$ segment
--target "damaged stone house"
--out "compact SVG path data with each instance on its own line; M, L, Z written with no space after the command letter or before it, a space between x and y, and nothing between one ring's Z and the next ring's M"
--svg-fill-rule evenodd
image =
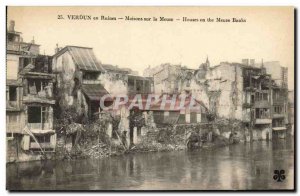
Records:
M56 75L56 88L61 91L61 98L62 104L71 105L77 106L76 107L77 112L88 119L96 118L100 111L99 101L102 96L109 93L101 83L100 77L105 71L101 64L96 58L93 52L92 48L83 47L75 46L67 46L63 48L57 48L55 53L53 57L53 71Z
M136 94L147 94L153 92L153 83L151 78L143 77L136 75L136 72L126 68L122 68L112 65L100 63L95 56L92 48L77 46L67 46L63 48L57 48L56 53L53 57L53 71L56 75L56 89L58 89L61 103L59 104L75 106L77 113L81 115L86 119L93 121L94 119L101 118L101 114L104 112L100 105L100 101L103 96L108 94L114 99L105 99L104 106L109 106L113 104L115 98L122 95L133 96ZM124 111L121 109L116 111L110 112L115 118L120 118L120 126L115 128L109 125L108 135L117 139L116 132L111 129L119 129L128 133L127 136L128 141L132 141L133 133L130 131L128 119L131 111ZM83 121L78 121L80 125Z
M35 44L34 40L28 43L22 41L21 33L14 30L15 23L11 20L7 33L7 72L6 95L6 117L7 147L8 151L7 156L7 161L19 161L40 159L40 154L50 153L55 151L56 141L56 135L53 129L53 105L55 102L53 98L52 85L54 81L54 77L51 73L51 65L52 61L50 56L42 55L39 54L39 45Z
M185 66L179 65L175 65L168 63L153 67L149 67L143 71L144 76L153 77L154 83L154 92L157 94L170 94L168 95L177 94L191 94L206 105L208 105L207 89L203 82L205 81L205 77L210 65L208 58L207 58L205 63L201 64L198 69L192 69Z
M287 86L283 89L277 85L272 75L266 67L267 63L263 63L259 65L255 64L254 60L245 59L240 63L228 63L226 62L211 68L207 76L207 80L210 102L210 107L219 117L236 119L242 122L242 126L245 130L245 136L246 140L257 140L262 139L267 140L271 140L273 136L281 135L279 131L286 130L286 124L284 120L287 114L286 109L287 96L283 93L278 93L286 90ZM287 85L287 79L282 77L282 81Z
M116 110L110 111L110 112L115 119L120 119L118 127L112 128L112 130L108 131L108 135L114 140L118 140L120 136L125 135L128 147L138 143L142 135L146 132L151 130L145 131L144 127L148 124L148 128L153 126L154 123L152 123L149 121L153 121L153 116L146 110L140 109L142 110L135 111L135 108L129 110L129 106L134 99L135 95L141 96L143 100L142 102L145 103L147 95L153 93L153 87L154 89L153 80L151 77L145 77L139 76L134 72L131 71L124 74L124 75L120 80L120 77L117 78L111 77L107 80L103 80L104 83L109 90L109 92L114 98L114 100L119 98L123 100L122 96L128 96L128 101L126 104L122 105ZM113 70L107 70L107 66L105 64L104 67L107 71L104 77L108 75L114 74L119 74L119 71ZM148 121L146 120L146 124L140 122L145 119L149 119ZM135 121L140 121L139 123L135 123ZM124 70L124 68L121 69Z
M176 117L176 123L174 120L173 124L206 123L209 103L207 86L205 82L207 73L210 68L210 63L208 57L207 57L206 61L200 65L198 69L192 69L185 66L179 65L175 65L168 63L153 67L149 67L143 71L145 76L153 77L154 83L154 90L155 94L168 95L170 100L173 95L187 95L187 102L191 102L191 97L195 98L196 102L200 105L201 111L194 112L186 111L179 111L180 115L173 112ZM169 111L156 111L154 114L156 113L155 118L158 124L164 124L164 120L168 121L168 117Z
M207 57L206 62L201 64L198 69L191 69L178 65L164 64L152 68L148 67L144 72L144 75L153 77L155 86L154 87L156 93L175 94L190 93L203 103L208 108L210 113L214 114L219 119L226 119L230 121L237 121L239 125L244 130L240 130L240 135L247 140L256 140L260 139L271 140L273 135L280 138L284 137L287 123L287 68L281 67L279 64L267 62L257 65L253 59L243 59L241 63L233 63L223 62L216 66L211 67Z
M154 92L162 97L161 98L166 95L168 100L172 100L174 95L176 98L175 105L179 103L179 97L186 96L185 105L185 110L170 108L168 104L166 107L162 109L154 106L150 108L152 110L154 121L158 127L163 127L166 125L172 125L189 128L192 125L208 125L208 108L209 102L207 90L207 87L204 82L205 80L206 74L209 69L210 63L207 57L205 62L200 65L198 69L192 69L185 66L179 65L175 65L168 63L153 67L149 67L144 70L144 76L153 77L154 83ZM194 99L197 110L190 110L189 107L192 101ZM204 128L205 126L201 127Z

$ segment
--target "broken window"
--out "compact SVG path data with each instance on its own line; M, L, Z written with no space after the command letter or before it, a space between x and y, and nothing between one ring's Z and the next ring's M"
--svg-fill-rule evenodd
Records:
M256 118L258 119L269 118L270 114L269 116L269 109L265 108L259 108L257 109L256 110Z
M49 107L34 106L30 106L29 105L27 114L28 118L28 123L38 123L40 124L38 128L43 129L47 129L49 125Z
M255 101L268 101L268 93L264 93L256 92L255 95Z
M35 123L48 122L48 112L46 107L34 106L29 106L28 109L28 123Z
M280 96L280 95L279 91L274 91L273 98L275 100L279 100Z
M41 93L45 91L47 86L49 85L48 81L46 81L35 79L32 79L28 80L28 90L29 94L35 95Z
M17 87L13 86L10 86L9 89L9 101L16 101L17 99Z
M41 117L41 107L35 106L32 106L28 107L28 123L41 123L42 118Z
M273 127L280 127L284 126L284 121L281 119L276 119L278 120L274 120L272 124Z
M281 114L282 112L282 107L280 106L274 106L274 113L277 114Z

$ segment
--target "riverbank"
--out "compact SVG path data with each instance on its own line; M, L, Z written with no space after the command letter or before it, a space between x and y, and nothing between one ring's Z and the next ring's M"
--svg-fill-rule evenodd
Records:
M234 143L227 132L220 132L218 128L214 127L210 124L201 125L196 125L166 126L147 131L137 137L135 141L129 142L123 140L119 137L110 137L105 133L98 135L91 135L90 131L81 132L77 131L69 135L62 135L57 138L56 152L48 152L44 154L40 152L27 152L19 151L19 159L11 162L22 162L48 159L53 160L65 160L90 158L95 159L99 159L111 156L116 156L125 154L136 153L159 152L188 150L197 149L208 149L227 146Z
M112 133L107 135L106 128L99 132L99 125L95 124L94 126L86 127L83 129L73 129L67 134L58 135L55 152L47 152L44 154L40 152L26 151L19 149L18 159L7 161L14 162L34 161L46 159L55 160L65 160L90 158L95 159L99 159L112 156L116 156L128 154L154 152L179 151L197 149L204 149L221 148L232 144L242 142L240 143L248 142L247 137L249 138L248 130L244 128L237 122L231 123L225 121L225 123L212 123L172 125L157 127L150 127L143 129L136 135L130 139L132 137L122 137L122 133L116 132L113 137Z
M98 140L91 141L83 143L78 143L78 145L73 147L69 150L63 148L57 151L55 155L55 159L59 160L64 159L79 159L86 158L99 159L111 156L117 156L125 154L143 153L152 152L162 152L179 151L197 149L209 149L222 147L227 146L233 143L227 138L221 135L218 135L213 132L203 132L200 134L194 131L190 132L180 129L172 130L165 128L155 132L149 132L145 135L140 137L136 144L131 144L129 147L118 139L110 140L106 143Z

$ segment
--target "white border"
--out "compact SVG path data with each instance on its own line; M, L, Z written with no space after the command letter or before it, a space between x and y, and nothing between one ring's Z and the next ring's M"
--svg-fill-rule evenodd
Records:
M299 0L276 0L270 1L264 0L254 0L250 1L236 0L227 1L217 0L210 0L201 2L197 1L189 0L174 0L170 1L156 0L142 0L138 1L134 0L106 0L102 1L90 0L79 1L55 0L43 0L39 1L33 0L27 0L26 2L23 0L2 0L0 3L0 16L1 20L0 37L1 48L0 53L0 82L1 86L0 97L0 101L2 110L0 110L0 124L2 128L0 138L1 149L0 147L1 155L0 166L2 173L0 176L0 195L6 195L11 194L5 190L6 182L6 168L6 159L5 144L6 146L5 121L6 117L5 116L5 80L6 76L5 67L6 64L5 59L5 35L6 27L5 29L6 15L6 5L32 6L75 6L84 5L86 6L91 5L106 6L110 5L117 6L123 6L127 5L136 6L142 5L147 6L153 5L152 6L158 5L163 6L186 6L190 5L205 6L270 6L294 6L299 8L300 2ZM68 193L50 193L59 195L68 194L75 194L73 193ZM299 189L299 179L297 179L297 186ZM159 195L166 194L166 193L153 193ZM299 157L299 149L297 149L297 157ZM209 195L221 194L219 193L210 193ZM299 141L299 132L297 135L297 141ZM299 28L299 18L297 21L297 25ZM299 90L299 86L297 83L297 91ZM299 123L300 119L299 115L297 119ZM113 193L99 193L102 194L111 194ZM299 49L296 55L299 56ZM203 192L199 194L208 194ZM257 192L252 192L253 194L257 194ZM138 193L141 194L147 194L145 193ZM296 170L299 170L298 166ZM175 194L173 193L167 193L169 194ZM267 194L273 194L272 192ZM44 194L42 193L36 193L39 194ZM298 14L299 16L299 9Z

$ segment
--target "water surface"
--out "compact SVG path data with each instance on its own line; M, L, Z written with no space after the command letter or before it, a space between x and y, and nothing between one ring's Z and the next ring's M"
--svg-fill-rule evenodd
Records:
M216 149L204 149L190 152L186 151L136 154L131 154L115 157L111 157L99 160L88 159L84 160L33 162L7 165L7 189L12 190L159 190L163 189L174 190L178 189L181 190L187 189L198 190L253 190L286 189L293 189L294 179L294 147L292 139L288 139L270 142L260 141L252 143L243 143ZM282 182L278 182L273 179L274 170L281 170L285 170L286 179Z

